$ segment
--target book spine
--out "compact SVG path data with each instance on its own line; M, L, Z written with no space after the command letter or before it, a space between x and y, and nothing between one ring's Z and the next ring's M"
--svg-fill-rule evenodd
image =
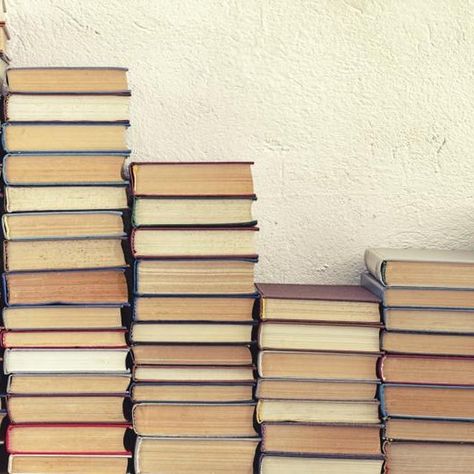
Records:
M365 251L364 258L365 264L368 270L376 279L385 284L383 273L383 268L385 263L382 257L376 253L373 249L368 249Z

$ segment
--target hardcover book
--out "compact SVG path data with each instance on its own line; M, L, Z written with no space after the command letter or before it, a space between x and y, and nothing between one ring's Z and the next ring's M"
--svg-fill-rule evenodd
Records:
M171 198L149 198L135 198L132 219L132 224L137 227L156 226L223 226L227 227L234 226L252 226L257 223L252 214L253 198L185 198L181 197Z
M365 262L369 271L378 281L387 286L461 288L474 288L474 251L427 249L415 249L411 248L403 249L373 248L365 251Z
M340 285L308 285L286 284L273 284L257 283L257 290L261 296L260 313L260 318L264 320L305 321L380 324L379 299L370 292L360 286Z
M76 154L52 155L23 154L19 155L6 155L3 160L2 174L5 184L17 186L45 185L93 185L122 184L127 182L122 175L122 171L127 155L116 154L112 155L96 155Z
M127 69L119 67L25 67L21 68L9 68L7 72L7 82L9 92L34 93L76 93L80 94L103 93L119 94L123 93L128 94Z
M152 163L131 163L131 172L133 192L135 196L168 197L241 197L254 198L254 193L251 169L252 162L154 162Z

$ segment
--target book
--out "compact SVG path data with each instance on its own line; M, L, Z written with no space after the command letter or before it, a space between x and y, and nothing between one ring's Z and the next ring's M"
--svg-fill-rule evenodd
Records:
M134 403L149 402L188 402L211 403L222 403L227 402L232 403L249 402L253 401L253 389L254 385L251 383L185 383L181 382L169 383L164 382L160 383L134 383L131 388L131 398Z
M361 278L361 285L371 291L382 300L382 304L386 307L400 307L413 308L411 307L450 309L474 309L474 290L465 288L444 288L422 287L388 287L384 286L368 273L362 273Z
M403 249L373 248L365 251L365 263L370 273L383 284L387 286L416 287L469 288L474 288L474 251L466 250L417 249L411 248Z
M8 426L5 441L7 452L11 454L81 454L127 455L129 451L124 442L129 425L125 424L13 424Z
M128 349L122 349L12 349L6 349L4 355L4 370L5 374L16 373L97 373L128 372L127 365Z
M19 271L85 269L115 267L122 267L126 266L123 246L126 241L122 238L100 238L96 239L85 238L81 239L43 240L4 241L4 271Z
M308 285L286 284L273 284L257 283L257 290L261 296L260 313L260 320L305 321L380 324L379 299L366 289L353 285Z
M259 438L214 438L210 437L192 438L183 438L161 437L157 438L147 437L138 437L134 457L135 470L136 474L143 474L155 472L171 472L175 474L187 474L191 472L198 474L207 474L221 471L224 469L231 474L253 474L254 456L259 442Z
M253 218L252 211L253 198L185 198L181 197L171 198L143 198L137 197L134 201L132 224L137 227L156 226L248 226L256 225L257 221Z
M11 422L16 424L29 423L123 423L127 421L124 395L56 395L48 394L43 396L39 395L8 396L7 401L7 410Z
M127 329L123 328L119 329L102 329L96 330L92 329L82 330L77 329L63 330L41 330L29 331L25 330L11 331L3 331L1 334L1 346L5 348L94 348L98 347L103 348L113 348L128 347L126 337Z
M46 305L44 306L21 306L7 307L3 308L3 325L6 330L31 330L48 329L52 330L71 329L119 329L123 326L122 317L123 306L72 306Z
M175 437L186 436L198 437L202 436L209 437L251 437L256 436L253 420L255 403L215 403L211 404L197 403L142 403L134 405L132 413L134 430L140 436L171 436Z
M108 67L24 67L22 68L9 68L7 72L7 82L9 92L13 93L17 92L26 93L46 93L50 92L59 93L76 93L80 94L95 93L112 93L117 94L124 93L128 93L127 72L127 68Z
M199 365L188 366L184 365L180 366L152 366L145 365L141 366L134 366L134 381L139 382L232 382L245 383L254 381L253 366L227 366L223 365L207 366L197 366Z
M390 332L384 331L382 335L381 342L382 350L392 353L421 354L461 356L474 356L474 347L473 340L471 335L432 334L422 333L396 332Z
M40 394L46 394L50 395L59 394L122 394L127 392L131 377L129 373L122 373L70 373L14 373L9 376L7 387L7 393L15 395Z
M292 400L348 400L350 401L375 399L378 386L376 382L354 382L343 380L336 381L318 380L296 380L263 378L257 381L256 398L261 399Z
M225 345L203 344L163 344L145 344L141 345L133 344L131 348L133 354L133 358L136 365L208 365L212 366L219 365L252 365L252 355L249 345Z
M259 348L263 350L269 349L288 350L333 351L379 352L379 328L367 326L350 326L297 323L269 322L262 322L259 328L258 341Z
M474 334L474 311L470 311L459 309L432 309L412 308L408 309L404 308L386 308L384 311L384 320L386 329L392 331L408 331L457 333Z
M265 350L259 352L257 364L259 376L263 378L312 379L365 381L377 381L377 362L380 354L348 353L279 351Z
M82 455L45 455L41 454L35 455L14 454L9 456L8 463L8 470L9 474L22 474L26 472L33 474L62 474L67 472L69 474L126 474L128 471L129 457L125 455L120 456Z
M278 400L260 399L257 404L256 417L258 423L271 422L291 422L314 423L344 423L379 424L379 404L377 400L363 401L342 401L314 400L310 401L306 400Z
M53 211L118 210L127 208L127 200L126 185L119 186L37 186L25 187L5 186L5 211L10 212Z
M416 385L411 385L393 384L382 384L381 391L382 411L385 416L396 417L441 419L466 420L474 421L474 387L456 386Z
M244 258L253 259L257 258L256 249L256 227L236 227L232 228L212 227L179 228L171 227L145 228L132 230L131 241L132 254L136 258Z
M263 423L262 428L262 442L261 451L265 453L285 453L297 455L328 455L335 456L340 455L351 456L380 456L381 445L380 436L381 429L379 425L329 424L283 423Z
M245 295L253 295L255 291L254 282L254 271L255 261L251 260L186 260L139 260L135 262L135 294L140 296L163 295L181 296L186 295L234 295L238 296Z
M114 95L108 94L104 95L94 94L89 95L81 94L41 94L9 93L4 99L4 120L16 122L69 122L73 121L88 122L127 122L130 117L129 107L130 99L129 94Z
M380 474L382 469L383 459L370 459L343 457L339 458L327 457L293 456L287 456L280 454L266 454L260 457L259 466L259 470L260 474L286 474L290 473L295 474L320 473L343 474Z
M434 443L400 442L386 443L384 450L386 454L386 469L392 474L412 474L424 472L435 473L464 474L472 471L472 467L474 462L474 445L455 443Z
M471 421L453 421L409 418L388 418L385 422L385 438L389 440L412 441L457 442L474 443L474 427Z
M128 303L128 289L124 269L99 269L95 270L49 271L8 273L4 273L4 297L7 305L34 305L62 303L67 304L106 304L119 305Z
M150 163L132 163L130 169L132 180L132 188L135 196L172 197L242 197L254 198L254 193L251 169L252 162L154 162Z
M126 135L128 124L107 122L99 123L75 123L71 122L57 123L36 122L32 123L9 122L2 125L2 142L6 153L34 152L39 154L44 153L65 153L69 152L100 153L114 153L127 154L131 151L127 148Z
M85 211L63 212L46 212L3 214L2 219L3 235L6 240L34 240L47 239L94 238L102 237L104 238L125 237L122 211Z
M392 354L385 356L380 360L380 375L382 380L397 383L401 383L453 385L470 385L474 386L474 358L464 357L439 357L431 355L421 356L397 355Z
M55 155L22 154L20 155L6 155L3 160L2 173L5 184L17 186L46 185L87 185L118 184L127 183L121 172L127 155L93 155L77 154Z
M172 343L213 344L250 344L252 341L252 334L253 326L250 324L226 323L228 324L208 323L135 323L132 327L130 336L133 343L161 343L168 344Z
M252 310L255 303L255 297L244 297L240 298L223 296L219 297L216 296L210 297L203 296L199 297L162 297L156 296L154 297L136 297L134 303L134 320L137 322L144 321L196 321L235 322L252 321Z

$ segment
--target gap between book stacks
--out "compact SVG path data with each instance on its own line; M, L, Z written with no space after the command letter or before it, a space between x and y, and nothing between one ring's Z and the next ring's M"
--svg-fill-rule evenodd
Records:
M310 285L254 283L257 225L251 210L255 197L251 162L131 163L126 174L129 92L124 68L9 68L6 73L6 96L2 140L4 145L3 290L4 405L2 431L4 468L11 474L111 474L172 472L178 474L219 472L276 474L322 472L363 474L437 472L466 473L473 469L474 453L474 252L418 249L367 249L361 285Z

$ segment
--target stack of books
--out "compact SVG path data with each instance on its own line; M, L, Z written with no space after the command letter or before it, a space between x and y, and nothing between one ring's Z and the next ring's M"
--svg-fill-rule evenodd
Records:
M2 90L5 80L6 68L8 67L9 61L7 54L7 45L10 38L6 23L6 18L5 3L0 1L0 91ZM5 439L7 419L5 408L5 380L2 380L0 387L0 472L6 471L6 464L5 462L7 457L5 453ZM3 188L0 192L0 205L3 205ZM0 365L2 368L1 372L3 372L3 354L0 358ZM0 332L2 328L0 323Z
M253 370L251 349L253 324L252 311L255 299L254 268L257 259L255 247L256 229L251 210L254 194L250 162L222 163L134 163L131 169L134 199L132 243L132 252L135 258L135 287L134 320L131 333L134 361L134 383L132 390L134 428L138 436L135 454L136 473L166 472L181 473L208 473L226 470L235 474L251 474L258 440L254 426Z
M7 71L8 94L5 98L5 115L8 121L3 127L2 137L7 154L3 162L6 213L2 219L4 239L4 299L3 324L4 370L9 376L7 391L7 409L11 424L8 428L6 441L10 473L127 473L130 454L123 442L129 426L125 406L130 377L127 367L128 346L122 320L122 308L129 303L123 244L126 240L122 210L127 208L127 183L122 176L122 167L128 153L125 134L127 126L129 97L125 70L110 68L14 68Z
M420 249L391 249L377 248L367 250L365 256L368 273L362 275L362 283L383 300L386 330L382 337L382 349L386 353L380 365L380 371L383 381L381 396L383 413L386 418L385 445L387 468L390 473L417 473L424 472L461 473L472 472L474 459L474 252Z
M262 426L262 438L260 470L263 474L275 474L295 472L315 472L379 474L383 463L380 435L379 403L376 398L378 383L377 370L380 324L379 299L363 288L355 286L300 285L282 284L256 284L261 296L258 369L259 377L256 395L258 399L257 420Z

